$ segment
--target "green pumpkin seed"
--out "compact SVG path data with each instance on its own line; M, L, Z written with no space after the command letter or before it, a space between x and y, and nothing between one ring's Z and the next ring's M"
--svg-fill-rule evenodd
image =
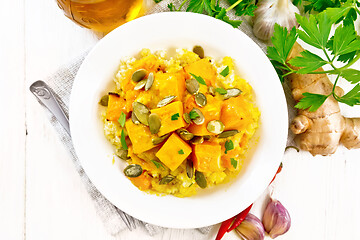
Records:
M127 160L131 158L128 157L128 150L126 150L122 148L118 148L115 153L119 158L123 160Z
M190 123L192 122L190 118L189 113L184 113L183 116L184 121L188 124L192 124Z
M169 174L169 175L166 176L161 179L159 183L160 185L164 185L169 183L175 179L175 177Z
M134 88L134 90L139 90L143 88L144 87L145 87L147 80L145 79L140 81L139 81Z
M197 184L198 184L200 188L205 188L207 187L207 183L205 175L201 172L197 171L195 171L195 180Z
M154 75L152 71L148 76L148 78L145 85L145 91L148 91L151 87L153 85L154 79Z
M198 106L203 107L207 104L207 99L205 95L201 93L197 93L195 96L195 101Z
M137 177L141 175L143 171L142 167L140 165L136 164L132 164L128 166L124 169L124 172L125 176L133 178L131 177Z
M141 81L146 76L148 72L144 69L139 69L135 71L132 75L132 81L137 82Z
M204 135L203 137L205 141L206 140L207 141L211 139L212 136L208 135Z
M197 93L198 92L200 87L198 81L196 79L192 78L187 80L186 81L186 88L189 93L193 95Z
M195 47L194 45L193 52L196 53L200 58L200 59L204 58L204 50L201 46L197 45Z
M219 134L223 132L225 127L225 126L221 121L217 120L214 120L210 121L207 125L207 130L212 133L217 134Z
M208 92L213 96L215 96L216 95L216 91L214 87L210 86L208 88Z
M194 174L193 161L192 161L189 159L187 159L186 166L186 170L187 176L191 179L192 179Z
M151 133L154 134L158 133L161 126L161 120L158 114L154 113L151 113L149 116L148 120L149 128Z
M140 122L135 115L134 112L132 112L131 117L132 122L137 125L141 123Z
M186 141L187 141L191 140L194 136L195 135L191 133L184 129L181 129L177 130L177 132L180 137L181 138Z
M196 112L199 116L192 120L196 125L200 125L204 123L205 119L204 115L202 113L199 109L195 108L193 108L192 111Z
M202 144L204 142L204 138L201 136L194 136L191 140L190 142L193 144Z
M108 106L109 95L105 95L100 99L99 104L102 106Z
M229 131L224 131L218 135L218 138L225 138L233 136L237 134L238 133L240 132L237 130L227 130Z
M170 95L166 97L165 98L158 102L157 107L159 107L159 108L164 106L172 102L177 96L171 95Z
M139 102L133 102L132 106L133 108L133 112L138 120L143 124L147 126L148 126L148 120L150 113L150 111L148 107L147 107L143 104Z
M232 89L227 89L227 93L223 95L225 100L231 98L231 97L235 97L239 96L242 92L240 89L236 88L230 88Z
M163 136L152 139L152 143L155 145L157 145L165 141L170 135L170 133L164 135Z

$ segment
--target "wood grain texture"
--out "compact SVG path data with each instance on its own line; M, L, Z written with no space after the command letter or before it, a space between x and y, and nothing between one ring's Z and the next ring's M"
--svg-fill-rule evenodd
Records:
M63 16L53 0L30 0L3 1L0 11L0 21L4 23L0 40L0 63L1 83L6 84L0 90L0 101L6 105L0 119L0 239L18 240L22 239L37 240L117 239L122 240L143 239L206 240L215 238L217 227L205 236L194 230L168 229L155 236L149 236L144 229L139 228L131 232L126 230L117 238L110 235L104 227L74 167L71 159L48 120L45 112L28 90L29 85L36 80L43 79L58 68L94 45L99 40L92 32L79 27ZM360 189L356 186L360 179L360 150L347 150L341 146L332 157L312 157L309 153L303 152L298 153L292 149L287 150L283 159L284 168L273 183L273 196L281 201L288 209L292 218L292 226L289 232L276 239L283 240L295 240L310 239L323 240L348 239L360 239L360 233L356 231L360 212ZM268 198L270 188L256 201L252 212L260 218L264 204ZM344 107L345 115L360 116L360 108L349 108ZM233 232L222 238L226 240L234 240L240 238ZM360 70L360 62L353 67Z

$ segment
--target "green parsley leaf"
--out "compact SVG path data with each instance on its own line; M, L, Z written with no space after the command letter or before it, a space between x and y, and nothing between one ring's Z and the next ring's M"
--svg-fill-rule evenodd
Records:
M182 155L184 154L184 151L182 149L177 152Z
M231 25L235 28L239 27L241 25L242 21L240 20L230 20L228 16L225 14L227 13L225 8L221 8L220 12L219 12L213 16L215 17L215 18L223 21L230 24Z
M231 160L231 164L234 168L235 170L237 167L238 161L233 158L229 159Z
M180 117L179 113L177 113L171 116L171 120L174 120L172 121L177 120L178 120L179 116Z
M215 92L217 92L222 95L225 95L227 92L227 90L223 88L217 88L216 87Z
M221 71L220 75L223 75L221 76L226 77L229 73L229 66L227 66Z
M301 56L298 56L294 58L289 61L290 64L297 67L301 67L301 69L297 71L298 73L302 74L306 74L313 71L317 70L320 67L326 64L327 64L327 62L317 55L306 50L302 52L301 51Z
M121 112L120 116L118 120L119 123L121 127L124 127L125 126L126 118L126 114L122 112Z
M306 1L308 4L304 6L304 8L305 12L309 12L313 11L320 12L324 11L325 9L331 7L335 7L336 5L336 3L331 0L308 0Z
M155 3L159 3L163 0L154 0Z
M336 28L334 36L332 49L333 51L333 55L337 56L353 52L359 50L360 50L360 40L356 38L356 33L353 27L351 26L340 26Z
M340 7L332 7L327 9L326 11L327 13L330 17L332 22L336 22L341 19L345 17L348 13L351 8L352 8L352 4L350 3L345 3Z
M122 128L120 140L122 147L124 150L128 150L128 148L125 138L125 133L123 129Z
M305 96L295 105L295 108L301 109L305 109L309 108L309 111L312 112L316 111L325 101L328 97L329 96L323 95L306 92L301 95Z
M346 94L338 99L337 99L338 101L346 104L350 106L352 106L360 104L360 84L357 84L355 87Z
M210 0L190 0L189 4L186 10L188 12L200 13L200 14L204 13L204 9L208 14L211 14L212 13Z
M191 73L189 74L191 75L201 84L206 86L206 82L205 81L201 76L197 76Z
M196 112L197 111L192 110L189 112L189 116L191 120L193 120L201 116Z
M151 160L151 162L153 162L156 167L157 168L161 168L165 169L161 162L160 162L156 160Z
M351 83L354 84L359 82L360 80L360 72L359 70L351 69L345 69L341 71L340 76L341 76Z
M282 84L284 82L283 71L283 70L287 70L288 69L283 69L284 67L282 66L284 65L276 61L272 60L270 60L270 61L275 69L275 70L277 73Z
M227 152L234 149L234 145L232 141L233 140L228 140L230 141L226 141L225 144L225 154L227 154Z
M247 15L250 16L254 16L254 11L257 7L254 3L254 1L250 0L242 0L235 8L235 15L239 16L243 16ZM236 3L239 0L228 0L228 1L231 5Z
M177 10L176 7L172 4L174 3L171 3L166 6L168 7L170 11L176 11Z

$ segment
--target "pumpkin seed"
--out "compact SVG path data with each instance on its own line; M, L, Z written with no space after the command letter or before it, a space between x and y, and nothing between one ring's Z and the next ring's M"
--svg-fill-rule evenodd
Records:
M144 69L139 69L135 71L132 75L132 79L134 82L138 82L143 79L144 79L144 78L147 74L148 72Z
M184 129L181 129L176 132L179 134L180 138L181 138L186 141L187 141L191 140L194 136L195 135L191 133Z
M197 93L195 96L195 101L198 106L203 107L207 104L207 99L205 95L201 93Z
M190 142L193 144L202 144L204 142L204 138L201 136L194 136L191 140Z
M188 124L192 124L190 123L192 122L190 118L189 113L184 113L183 116L184 121Z
M133 108L133 112L138 120L143 124L147 126L148 126L148 120L150 113L150 111L148 107L147 107L143 104L139 102L133 102L132 106Z
M204 140L206 140L207 141L211 139L211 136L209 135L205 135L203 136Z
M223 132L225 127L225 126L221 121L217 120L214 120L210 121L207 125L207 130L212 133L217 134L219 134Z
M166 97L165 98L158 102L157 107L159 107L159 108L164 106L172 102L177 96L171 95L170 95Z
M100 105L103 106L108 106L109 95L105 95L102 97L101 98L99 102Z
M237 134L238 133L240 132L237 130L227 130L229 131L225 131L219 134L218 137L219 138L225 138L233 136Z
M118 148L115 153L119 158L123 160L127 160L131 158L128 157L128 150L126 150L122 148Z
M193 47L193 52L197 54L200 58L200 59L204 58L204 50L201 46L197 45Z
M216 95L216 91L214 87L210 86L208 88L208 92L213 96L215 96Z
M149 128L151 133L154 134L158 133L161 126L161 120L158 114L154 113L151 113L149 116L148 120Z
M165 141L170 135L170 133L164 135L163 136L152 139L152 143L155 145L157 145Z
M154 79L154 75L152 71L148 76L148 78L145 85L145 91L148 91L151 87L153 85Z
M198 81L196 79L192 78L187 80L186 81L186 88L189 93L193 95L197 93L198 92L200 87Z
M139 90L143 88L146 84L147 80L145 79L140 81L139 81L134 88L134 90Z
M194 174L193 161L192 161L189 159L187 159L186 166L186 170L187 176L191 179L192 179Z
M175 178L175 177L169 174L169 175L166 176L161 179L159 183L161 185L167 184L174 180Z
M225 100L231 98L231 97L235 97L239 96L242 92L240 89L236 88L230 88L232 89L227 89L227 93L223 95Z
M197 184L198 184L200 188L206 188L207 186L207 182L205 176L202 172L196 171L195 172L195 180Z
M204 115L202 113L199 109L195 108L193 108L192 111L196 112L199 116L192 120L196 125L200 125L204 123L205 119Z
M132 112L131 117L132 122L137 125L141 123L140 122L135 115L134 112Z
M124 172L125 176L133 178L133 177L137 177L141 175L143 171L142 167L140 165L136 164L132 164L128 166L124 169Z

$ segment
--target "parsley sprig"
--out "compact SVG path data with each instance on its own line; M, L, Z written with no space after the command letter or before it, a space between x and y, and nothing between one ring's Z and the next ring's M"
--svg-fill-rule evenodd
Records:
M305 109L309 108L309 111L316 111L325 101L328 97L332 96L338 101L351 106L356 105L360 105L360 71L355 69L350 68L360 57L360 39L352 25L341 24L335 29L335 33L331 37L330 32L332 26L338 21L339 13L330 8L316 15L311 14L309 18L297 14L296 18L302 29L291 29L290 32L285 28L275 25L275 31L272 40L273 46L268 47L268 56L273 64L280 77L281 81L288 75L293 73L304 74L329 74L336 75L336 79L331 93L327 95L310 93L304 93L303 97L295 107L301 109ZM294 44L298 38L310 45L321 50L323 54L320 56L307 50L300 53L301 55L287 61L290 52ZM341 76L343 78L352 84L356 84L354 88L343 96L338 96L335 92L335 88ZM320 71L315 71L320 67L326 65L330 66L332 70ZM335 61L343 62L343 66L336 66Z
M168 4L168 8L172 11L182 11L184 7L185 3L190 2L185 10L185 11L203 14L206 14L215 18L223 21L230 24L235 28L239 27L242 22L241 20L231 20L227 15L228 12L233 9L235 10L235 15L240 16L248 15L250 16L254 16L254 10L257 8L253 0L228 0L228 3L232 5L228 8L224 8L220 6L220 0L184 0L177 9L173 3Z

